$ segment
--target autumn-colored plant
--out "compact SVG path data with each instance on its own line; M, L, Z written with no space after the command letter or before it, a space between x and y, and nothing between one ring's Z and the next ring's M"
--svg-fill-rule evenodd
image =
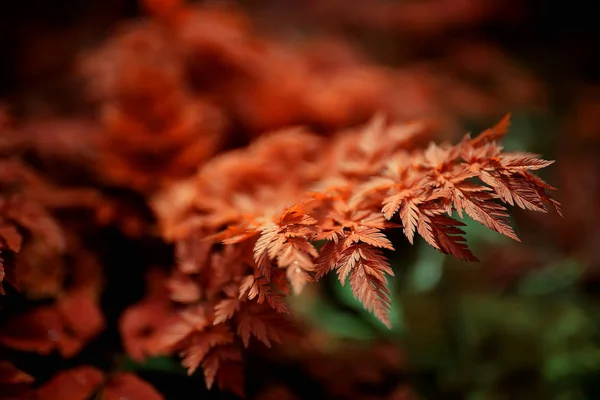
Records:
M98 119L105 134L100 136L98 154L99 175L107 182L151 193L168 184L191 175L201 165L217 153L230 147L246 144L248 140L269 131L296 125L308 126L318 132L327 134L366 122L374 113L381 112L398 121L421 120L429 125L443 126L448 138L458 132L457 115L471 118L486 115L491 118L514 105L534 107L544 103L544 90L538 82L499 51L483 43L454 44L448 53L438 59L409 62L395 69L376 64L368 60L349 44L334 38L306 38L301 41L290 41L261 34L240 10L230 6L201 6L181 1L158 2L141 1L148 14L143 20L126 22L99 46L84 53L76 71L84 78L87 99L97 107ZM474 83L482 80L484 76L488 91L480 91Z
M404 353L394 344L336 347L324 328L303 319L297 308L307 294L324 309L333 284L359 305L352 312L374 318L374 330L396 332L395 308L400 301L388 279L403 271L404 250L413 244L451 256L443 259L476 262L479 248L467 246L467 231L473 224L519 242L509 219L509 207L546 214L551 208L562 216L561 205L548 194L556 189L534 174L553 163L534 153L505 151L501 143L511 124L509 115L476 136L457 136L463 129L516 108L537 109L547 104L546 87L486 37L453 40L447 32L502 18L499 0L483 6L472 0L348 4L337 1L309 2L301 9L309 21L330 21L318 29L289 36L263 29L240 7L198 4L181 0L140 0L140 18L123 20L99 43L81 48L68 75L77 85L64 89L76 104L57 111L30 93L0 111L0 399L162 399L161 382L144 375L143 366L164 362L162 372L202 376L208 390L247 394L249 367L258 354L281 355L325 388L324 395L340 398L363 398L357 386L387 386L375 397L365 389L364 398L417 399L412 382L385 380L410 365L394 357ZM550 256L519 243L510 248L502 243L487 248L482 257L491 277L506 290L526 271L541 269ZM387 47L381 42L368 58L342 30L350 27L410 36L382 65L374 61ZM546 231L565 236L563 246L591 254L595 220L587 220L593 207L583 201L578 220L587 240L577 244L570 225L543 215ZM563 166L569 198L579 178L594 176L591 158ZM593 103L586 99L578 110L581 116L574 124L582 137L594 136ZM273 381L270 387L250 390L259 398L297 398L292 387ZM281 24L297 17L278 10ZM419 47L439 39L444 43L425 51ZM565 209L576 215L574 200Z
M466 261L477 261L466 244L461 222L453 217L468 216L492 230L516 240L517 236L509 224L506 204L533 211L546 212L548 203L560 213L559 204L546 193L553 188L531 173L552 163L529 153L503 152L498 142L508 130L508 117L472 140L468 134L459 144L430 145L425 148L413 147L424 130L417 124L389 124L379 115L367 125L325 140L297 128L264 136L249 147L221 155L201 168L195 179L183 183L160 195L154 204L162 224L165 237L176 242L180 261L168 284L171 299L182 305L181 320L156 332L155 351L178 351L190 373L202 366L209 388L216 379L222 387L242 382L241 378L232 381L233 373L241 373L233 366L243 358L242 350L253 336L268 346L273 342L282 342L291 334L285 297L334 270L342 284L349 283L356 298L388 327L390 300L386 277L393 275L385 252L395 249L385 233L388 229L401 228L411 244L416 232L437 250Z
M96 190L68 187L51 182L47 177L27 165L15 153L23 148L27 135L6 124L1 133L4 147L0 153L0 293L13 297L24 297L32 302L25 307L5 310L0 307L0 347L14 351L35 353L47 356L57 353L67 360L76 356L105 329L105 317L100 308L100 298L103 287L103 271L95 253L85 248L82 234L92 225L97 229L113 220L105 217L107 207L111 210L115 205ZM30 388L34 379L4 359L0 364L0 399L12 399L87 398L98 389L92 385L103 382L102 372L88 368L65 372L39 389ZM102 398L118 398L126 393L146 393L145 398L155 391L130 373L109 381Z

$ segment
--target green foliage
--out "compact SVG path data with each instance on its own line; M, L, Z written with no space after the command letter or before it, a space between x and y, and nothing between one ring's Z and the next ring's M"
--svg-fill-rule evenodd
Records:
M139 362L127 356L123 356L123 358L118 361L118 370L126 372L159 372L180 375L187 375L186 370L174 359L172 357L158 356L149 357L144 360Z

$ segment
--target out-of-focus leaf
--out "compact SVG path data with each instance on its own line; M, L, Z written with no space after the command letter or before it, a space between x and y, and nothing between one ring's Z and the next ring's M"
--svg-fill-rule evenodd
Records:
M151 371L168 373L186 375L186 372L179 362L170 357L158 356L149 357L141 362L138 362L128 357L124 357L119 364L119 370L124 371Z
M566 290L573 287L573 286L581 276L582 272L582 267L577 261L570 259L564 259L543 269L532 272L523 278L518 285L518 291L525 295L544 295Z
M401 304L404 320L403 340L406 350L411 356L411 364L418 368L438 368L447 363L450 358L452 351L447 340L447 329L445 317L447 311L446 307L452 305L440 301L436 296L428 294L406 294L401 295Z
M445 259L444 255L422 242L420 242L417 261L411 268L407 278L407 285L411 291L420 292L426 292L432 290L439 282L442 277L443 271L442 269Z
M345 339L366 340L370 340L374 338L374 333L372 329L363 322L362 318L358 318L334 307L309 286L308 288L301 293L290 298L290 305L295 315L318 327L328 334L336 338Z

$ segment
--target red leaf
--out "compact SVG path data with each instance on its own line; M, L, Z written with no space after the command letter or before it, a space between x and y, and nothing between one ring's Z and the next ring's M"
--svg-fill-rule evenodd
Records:
M450 254L464 261L479 261L468 248L465 242L464 233L465 232L457 227L464 226L464 224L444 215L439 215L432 218L431 227L436 241L439 246L439 250L446 254Z
M50 400L86 400L92 396L104 380L104 373L96 368L88 366L84 366L61 372L56 375L48 382L38 389L39 399Z

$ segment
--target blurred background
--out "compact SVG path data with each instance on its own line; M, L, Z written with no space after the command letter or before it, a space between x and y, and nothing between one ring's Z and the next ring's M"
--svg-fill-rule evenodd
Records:
M100 258L106 284L99 296L107 328L73 360L56 355L48 358L2 350L42 383L58 370L82 363L137 372L169 398L230 398L217 391L205 392L199 376L186 377L177 363L163 357L137 363L123 355L117 326L121 312L144 296L144 275L150 265L171 266L173 248L146 233L154 220L146 201L160 186L191 176L200 164L219 152L242 146L265 131L302 123L323 135L366 122L378 110L400 121L421 120L431 123L434 141L455 140L496 123L505 113L512 113L512 128L504 143L507 149L529 151L558 161L540 175L559 190L555 196L564 206L564 217L513 211L513 221L523 243L516 243L469 222L467 239L482 262L470 265L439 254L421 241L412 246L400 237L395 239L392 327L389 331L355 301L349 288L330 278L291 300L298 316L307 323L320 347L313 353L295 354L293 350L253 354L247 372L248 397L264 399L549 399L600 399L600 35L593 1L550 2L539 0L253 0L222 2L189 2L189 12L180 10L177 0L69 0L55 1L29 0L0 3L0 126L4 126L0 148L3 154L17 154L54 185L95 188L111 199L99 214L106 227L81 239ZM6 316L26 310L32 297L51 299L60 280L54 270L23 278L28 299L5 300ZM65 224L80 233L81 217L66 218Z

